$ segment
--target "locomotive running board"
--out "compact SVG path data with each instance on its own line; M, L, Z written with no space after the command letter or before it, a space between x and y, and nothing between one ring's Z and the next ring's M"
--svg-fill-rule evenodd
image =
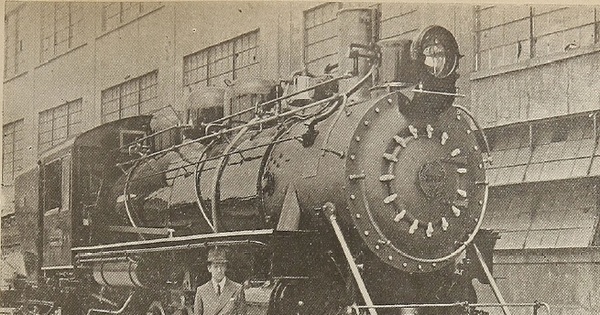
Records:
M348 245L344 237L340 227L337 221L335 206L331 203L327 202L323 207L323 211L332 226L335 233L336 237L340 244L347 262L351 270L353 276L355 280L365 303L368 308L370 315L377 315L377 312L372 301L363 279L353 258Z

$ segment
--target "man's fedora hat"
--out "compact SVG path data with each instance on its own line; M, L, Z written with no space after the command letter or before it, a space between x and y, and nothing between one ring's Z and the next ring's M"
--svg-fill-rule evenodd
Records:
M227 263L228 261L227 256L227 252L226 248L222 247L215 246L209 250L207 260L210 263Z

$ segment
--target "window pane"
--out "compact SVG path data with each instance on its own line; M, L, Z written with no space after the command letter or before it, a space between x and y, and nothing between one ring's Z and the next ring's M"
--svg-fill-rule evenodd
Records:
M152 99L156 97L157 86L153 86L140 91L140 102L146 101Z
M124 108L123 108L121 117L128 117L135 116L139 114L138 107L137 103L136 105L130 107Z
M125 117L133 116L139 114L140 102L157 98L157 70L147 74L130 80L118 85L105 90L102 93L103 102L102 107L102 121L104 122ZM142 88L140 91L140 85Z
M66 125L63 127L59 127L61 128L54 129L54 133L52 138L52 142L53 144L57 144L67 139L67 127Z

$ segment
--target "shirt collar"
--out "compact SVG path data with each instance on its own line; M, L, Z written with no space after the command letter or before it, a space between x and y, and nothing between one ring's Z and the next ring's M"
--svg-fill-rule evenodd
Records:
M218 283L213 280L211 280L213 287L215 291L216 293L217 291L217 285L219 285L221 290L221 293L223 293L223 291L224 285L227 279L226 275L219 283L218 281Z

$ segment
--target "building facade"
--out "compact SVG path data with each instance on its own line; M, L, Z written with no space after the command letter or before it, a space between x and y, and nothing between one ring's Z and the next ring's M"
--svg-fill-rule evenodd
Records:
M14 178L35 167L39 156L69 143L73 136L109 121L170 107L182 112L187 96L196 89L245 78L285 79L298 70L321 74L327 65L337 62L337 10L354 6L370 6L381 11L379 39L414 38L425 25L437 24L446 27L456 35L462 55L458 85L463 96L457 103L471 109L487 131L492 151L492 163L488 175L491 186L487 217L483 226L501 231L501 237L496 247L495 274L508 301L548 300L562 314L594 314L600 312L600 252L598 180L600 169L597 114L600 109L600 6L545 6L416 4L412 3L208 2L75 3L6 2L5 29L2 165L2 249L4 257L19 249L19 236L13 232L15 203L22 202L14 193ZM482 300L494 300L488 288L480 286Z

